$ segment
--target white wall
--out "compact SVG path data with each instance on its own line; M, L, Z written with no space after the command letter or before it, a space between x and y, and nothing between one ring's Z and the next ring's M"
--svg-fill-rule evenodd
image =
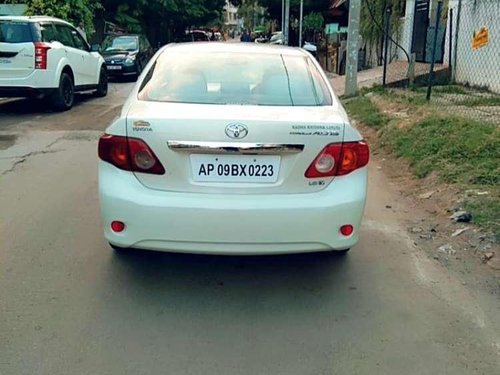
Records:
M500 93L500 0L462 0L462 6L458 30L456 72L455 78L457 82L469 85L486 87L492 92ZM472 50L472 37L474 32L484 26L488 27L489 31L489 45L476 50ZM458 13L458 2L454 1L454 9L457 9L454 14Z
M407 0L406 5L406 10L405 17L401 19L401 23L400 36L398 39L398 43L410 54L411 49L412 37L413 30L414 16L415 0ZM397 53L398 59L403 60L407 59L405 54L399 47Z

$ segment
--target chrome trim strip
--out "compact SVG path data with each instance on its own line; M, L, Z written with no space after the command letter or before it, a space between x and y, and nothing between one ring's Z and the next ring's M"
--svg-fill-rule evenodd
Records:
M175 151L197 153L219 154L228 153L251 154L296 154L302 152L304 148L304 144L269 144L261 143L211 142L172 141L168 141L167 144L170 149Z

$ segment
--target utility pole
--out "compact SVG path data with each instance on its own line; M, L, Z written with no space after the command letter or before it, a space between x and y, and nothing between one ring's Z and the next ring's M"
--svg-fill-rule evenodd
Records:
M346 71L345 94L347 96L352 96L356 94L358 90L357 79L358 62L359 40L360 16L361 0L350 0L349 11L348 40L347 38L347 58Z
M289 28L290 8L290 0L286 0L285 7L285 16L284 35L284 44L287 45L288 45L289 41Z
M299 31L299 47L302 47L302 39L303 21L303 0L300 0L300 14Z
M281 26L281 31L284 32L284 26L285 20L284 22L285 16L285 0L282 0L282 9Z

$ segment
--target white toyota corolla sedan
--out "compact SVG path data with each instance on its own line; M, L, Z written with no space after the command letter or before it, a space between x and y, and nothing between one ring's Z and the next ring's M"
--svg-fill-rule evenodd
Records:
M145 69L117 119L109 126L99 142L99 192L105 236L114 249L130 248L177 252L221 254L270 254L327 251L346 251L357 242L366 199L369 150L359 133L350 124L347 115L315 59L303 49L249 44L197 43L166 46L159 51Z

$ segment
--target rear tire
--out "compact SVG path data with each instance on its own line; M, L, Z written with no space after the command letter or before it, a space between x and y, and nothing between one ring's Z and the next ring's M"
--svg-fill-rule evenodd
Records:
M100 72L99 81L97 89L94 94L97 97L104 97L107 95L108 91L108 78L106 70L102 67Z
M51 97L51 101L54 108L59 111L66 111L72 108L74 101L74 83L72 77L67 73L63 72L61 76L59 86L56 90Z

